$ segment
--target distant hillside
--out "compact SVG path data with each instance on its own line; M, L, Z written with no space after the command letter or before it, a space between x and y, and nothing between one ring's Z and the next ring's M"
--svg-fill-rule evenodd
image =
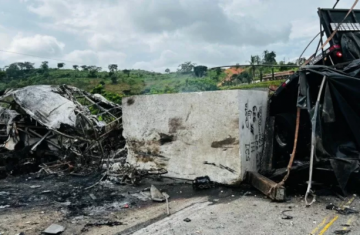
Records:
M21 69L13 64L4 72L0 70L0 89L24 87L24 86L42 84L54 85L67 84L95 93L100 93L109 99L117 102L121 102L121 98L125 96L143 94L159 94L168 93L187 92L206 91L224 89L246 89L254 86L259 87L268 87L269 83L264 83L248 84L253 79L247 68L237 68L209 70L201 77L196 77L192 71L168 73L159 73L142 70L127 70L107 72L94 67L93 70L78 70L45 68L23 68ZM272 83L280 83L276 81Z
M86 90L90 92L95 88L96 92L114 94L120 97L131 95L144 94L157 94L166 93L187 92L213 90L219 89L216 85L221 76L209 71L205 77L199 78L191 73L159 73L140 70L128 70L129 72L120 71L108 72L98 72L92 73L88 71L84 71L65 69L50 69L44 70L40 69L6 71L6 73L0 71L3 74L0 77L0 89L24 87L24 86L42 84L54 85L67 84Z

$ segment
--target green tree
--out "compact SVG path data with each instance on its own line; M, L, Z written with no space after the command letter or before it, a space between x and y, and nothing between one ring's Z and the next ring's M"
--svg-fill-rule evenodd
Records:
M270 51L266 50L263 53L263 63L266 64L276 64L276 53L274 51L268 52Z
M288 62L287 65L294 65L295 68L296 66L296 64L292 62Z
M25 67L25 63L21 62L19 62L15 64L17 64L17 66L21 69L19 70L23 70Z
M99 84L99 85L92 89L91 92L93 94L103 94L105 93L104 86L101 84Z
M58 63L57 65L58 69L63 68L65 65L65 63Z
M73 65L74 70L78 70L79 66L77 65Z
M34 69L34 63L29 62L25 61L27 62L24 62L24 65L25 69L29 71L30 70Z
M259 67L260 78L260 82L262 82L263 78L263 67Z
M19 68L18 63L13 63L9 65L6 70L6 74L8 78L12 79L16 79L20 77L20 66Z
M234 85L235 80L236 82L240 76L237 74L233 74L231 77L231 81Z
M165 68L165 73L170 73L170 69L168 67L166 70Z
M127 75L128 78L130 75L130 73L131 71L127 69L122 70L123 73Z
M216 75L218 76L222 73L222 69L219 67L215 69Z
M81 67L83 71L88 71L88 66L84 65L81 65L83 66L79 66Z
M252 56L252 54L249 62L252 70L252 75L254 79L255 77L255 65L257 64L256 57L258 56Z
M284 71L288 70L288 68L282 65L285 65L285 62L284 61L280 61L279 64L281 67L279 69L280 71Z
M184 63L179 65L178 68L179 66L178 72L183 73L191 73L193 69L196 65L195 63L191 63L190 61L188 62L184 62Z
M40 67L43 71L47 71L49 69L48 62L49 61L43 61Z
M112 84L117 84L118 82L118 77L114 75L112 76L111 77Z
M109 71L115 73L113 72L117 71L118 67L118 65L114 64L110 64L108 67Z
M0 81L5 81L6 79L6 72L0 70Z
M239 74L239 81L241 78L242 83L243 82L251 83L252 80L252 76L246 71L245 71Z
M91 66L87 67L87 68L89 72L88 77L91 78L96 78L98 76L98 72L100 72L102 68L100 67L94 66Z

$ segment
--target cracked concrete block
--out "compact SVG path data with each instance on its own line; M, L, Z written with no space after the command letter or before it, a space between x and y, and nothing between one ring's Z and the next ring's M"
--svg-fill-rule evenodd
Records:
M240 183L244 178L246 171L257 171L261 158L268 97L267 92L251 90L230 90L228 91L220 91L185 93L157 95L134 96L123 99L123 135L127 141L128 151L127 161L141 169L160 168L165 168L168 172L167 176L172 177L192 180L200 176L208 175L212 181L229 185Z

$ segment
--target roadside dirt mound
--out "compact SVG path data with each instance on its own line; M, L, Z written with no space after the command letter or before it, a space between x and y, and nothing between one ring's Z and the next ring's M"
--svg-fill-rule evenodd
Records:
M245 71L245 69L243 68L229 67L231 68L226 69L225 72L227 75L225 79L218 84L218 86L222 86L225 82L228 82L232 80L232 76L235 74L237 75Z

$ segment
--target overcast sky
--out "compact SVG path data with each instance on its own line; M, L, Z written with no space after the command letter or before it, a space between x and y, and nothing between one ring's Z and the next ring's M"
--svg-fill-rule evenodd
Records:
M188 61L203 65L214 66L241 63L247 63L251 55L260 54L266 49L277 52L277 60L294 60L312 38L319 30L319 22L316 8L331 8L336 0L75 0L0 0L0 50L3 50L47 58L52 67L59 63L51 58L66 62L66 68L75 65L96 65L105 68L112 63L118 64L120 69L144 69L163 72L167 67L174 71L181 62ZM13 62L22 61L35 62L37 67L44 59L8 53L0 52L0 68ZM337 8L350 8L354 0L341 0ZM314 51L313 46L306 55L310 55Z

